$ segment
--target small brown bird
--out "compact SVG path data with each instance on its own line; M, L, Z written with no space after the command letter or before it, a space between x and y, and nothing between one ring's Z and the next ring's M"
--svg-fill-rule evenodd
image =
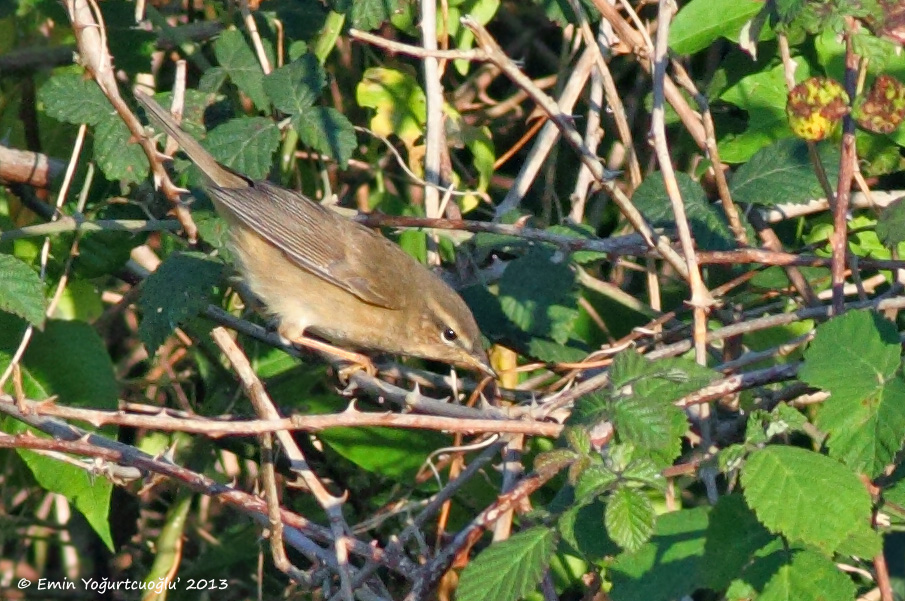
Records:
M148 95L136 90L135 97L210 180L207 190L219 213L230 226L232 242L245 281L280 323L279 330L286 338L311 347L304 334L315 334L347 349L368 350L440 361L495 375L481 344L480 333L472 314L460 296L431 271L378 233L347 219L301 195L265 181L254 181L219 164L196 140L183 131L166 110Z

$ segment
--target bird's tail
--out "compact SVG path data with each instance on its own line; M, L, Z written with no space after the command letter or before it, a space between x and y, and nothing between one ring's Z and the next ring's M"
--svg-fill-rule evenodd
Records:
M158 125L171 137L175 139L181 148L189 157L216 186L227 188L237 188L249 186L248 181L220 165L212 155L178 125L168 111L148 95L135 89L134 96Z

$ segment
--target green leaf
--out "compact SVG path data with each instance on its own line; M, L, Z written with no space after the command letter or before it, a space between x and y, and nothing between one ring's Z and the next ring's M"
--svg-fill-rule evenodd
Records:
M754 513L747 506L742 496L737 493L721 497L711 512L703 562L708 568L702 571L706 587L717 591L725 589L752 559L757 551L775 538L758 521Z
M203 209L199 210L193 206L192 215L202 239L212 245L229 264L231 255L229 241L230 243L230 233L226 222L212 209Z
M258 11L272 11L273 17L280 20L283 25L286 36L292 40L310 40L320 33L327 22L329 11L329 4L316 1L282 0L272 0L258 7Z
M781 203L805 203L825 195L816 177L805 142L797 139L784 139L758 151L746 164L739 167L730 182L730 190L735 201L739 203L771 206ZM822 164L831 182L835 182L838 176L839 158L838 148L828 144L822 144L818 146Z
M332 451L363 469L399 481L408 481L424 466L427 459L434 450L451 445L451 438L443 433L427 431L402 430L395 428L371 427L351 428L331 428L318 432L318 438ZM334 394L322 393L323 374L313 378L310 368L301 368L284 374L268 384L268 391L277 405L292 408L297 412L312 415L336 412L338 397Z
M765 586L761 594L757 597L758 601L850 601L856 597L856 589L852 579L840 571L831 559L811 551L800 551L795 553L792 562L781 567Z
M737 40L742 27L763 8L763 3L758 0L693 0L682 7L671 24L669 32L669 45L672 50L680 54L692 54L707 47L719 37Z
M155 32L136 26L135 7L133 3L120 0L108 1L98 4L103 13L106 34L105 38L111 55L114 59L114 65L117 71L122 70L133 76L140 72L147 72L151 66L151 55L156 49L157 36Z
M44 294L44 284L36 272L28 265L12 255L0 254L0 311L5 311L19 316L41 329L45 321L46 304Z
M597 238L593 228L589 225L585 224L565 223L567 224L555 225L551 226L546 230L550 233L582 239L588 240ZM570 254L570 259L579 264L584 264L600 260L605 260L607 256L606 253L596 251L580 250Z
M612 470L605 466L599 465L593 465L582 472L575 489L575 497L580 502L588 502L600 495L608 491L613 484L618 480L618 476Z
M587 559L592 560L600 559L608 555L615 555L620 551L619 547L610 539L604 526L605 504L599 500L595 500L589 503L574 505L562 514L558 522L558 528L564 540Z
M525 350L528 356L550 363L575 362L582 361L587 355L589 351L573 346L566 346L550 340L536 337L532 337L527 343ZM485 332L484 328L480 328Z
M372 30L377 28L399 9L400 4L400 0L348 0L350 7L350 18L352 26L367 31Z
M870 496L856 475L834 460L820 454L795 447L771 446L753 453L740 474L746 501L764 525L772 531L782 534L792 541L800 541L830 553L836 551L851 534L863 529L869 529L871 504ZM826 499L833 499L832 511L826 511Z
M301 141L317 151L326 154L335 159L344 169L347 164L357 144L354 127L346 117L334 108L328 107L314 106L292 116L291 122L298 133Z
M686 430L684 412L677 407L661 400L636 395L617 399L613 404L613 423L620 440L631 443L636 446L647 449L661 450L679 445L679 440ZM677 423L680 424L678 431L673 425Z
M607 499L605 522L608 534L619 545L629 551L637 550L650 539L654 529L655 515L653 507L649 499L641 491L624 486L615 490Z
M104 342L89 324L79 321L65 321L49 319L42 332L35 332L21 362L24 389L26 396L36 399L43 399L57 395L59 404L104 409L115 409L117 405L117 384L112 364ZM0 373L4 370L18 345L26 323L9 314L0 314Z
M499 295L502 309L508 318L526 332L536 335L551 337L562 345L572 332L573 323L578 316L577 302L573 290L575 275L566 262L552 262L552 252L542 249L536 249L510 263L504 272L499 284Z
M684 205L687 218L696 242L700 248L710 250L727 250L735 247L733 235L723 214L715 205L711 204L700 184L684 173L677 173L676 177ZM636 206L655 227L675 227L675 217L665 187L662 176L658 171L646 178L636 190L632 198Z
M884 208L879 217L876 228L876 232L881 241L888 247L895 247L905 241L905 201L905 197L901 197L892 202Z
M709 513L704 507L667 513L658 516L654 537L637 551L621 553L615 560L611 569L613 586L609 597L614 601L650 601L682 598L701 586L699 572L707 568L702 559L704 554L705 536Z
M720 98L748 112L748 122L744 132L727 136L718 142L721 160L732 163L743 163L760 149L778 140L792 137L785 111L787 95L783 66L779 64L773 68L768 70L760 70L743 78L722 92ZM800 61L796 75L801 80L811 75L806 61Z
M144 282L139 305L144 315L139 325L139 335L149 352L153 354L173 331L176 327L195 316L211 302L215 286L219 284L222 276L223 265L211 260L201 253L174 253Z
M478 127L466 126L466 138L465 143L473 158L473 165L478 175L477 190L487 190L494 172L494 166L496 155L491 131L489 127Z
M790 563L793 557L793 550L801 550L796 547L789 547L782 537L776 536L773 540L755 553L754 557L731 583L726 591L726 599L733 601L749 601L756 598L767 584L782 568Z
M672 403L714 381L719 377L718 373L689 359L683 358L667 358L654 361L630 349L621 353L615 357L611 372L611 387L621 394L629 394L623 387L630 387L630 393L658 400L664 403Z
M130 131L118 114L112 114L100 120L95 129L94 157L107 178L111 180L122 180L135 183L141 182L147 178L149 171L149 164L146 156L140 145L134 142Z
M293 115L307 110L315 103L326 83L326 74L314 55L309 53L290 63L274 71L265 77L263 83L264 89L276 108L288 114Z
M79 320L92 323L102 315L105 309L100 292L94 283L81 279L71 279L62 293L52 316L53 318L65 320Z
M456 597L457 601L513 601L522 597L536 588L549 564L555 547L555 537L554 530L543 526L533 528L517 533L507 540L494 544L477 556L465 569L461 575Z
M582 396L576 400L571 414L568 419L567 424L572 425L576 425L593 426L604 419L608 419L612 412L611 405L611 399L608 391L596 391Z
M47 491L59 494L68 499L85 518L110 551L114 550L109 518L113 486L111 481L106 478L92 475L89 470L40 454L26 450L17 450L18 454L28 467L38 484ZM17 424L15 430L19 433L26 431L25 425ZM33 433L37 436L46 437L41 433Z
M375 109L376 113L370 122L371 129L379 135L386 137L393 135L397 136L410 148L422 134L426 119L426 99L413 71L409 68L400 70L377 67L366 70L356 89L356 99L360 106Z
M539 5L545 13L547 18L559 25L561 27L565 27L577 23L578 19L569 0L533 0L534 4ZM600 19L600 14L594 6L592 0L580 0L582 7L590 22L593 23Z
M902 446L905 435L905 382L896 374L900 364L900 346L896 326L873 312L865 311L852 311L819 326L814 339L805 354L805 363L799 374L801 379L811 385L828 391L832 395L819 408L815 425L829 434L828 447L831 455L838 458L855 470L874 477L880 474Z
M253 51L249 46L241 32L231 29L221 33L214 45L215 55L220 66L241 91L247 95L259 110L265 110L269 107L263 84L264 73Z
M112 106L97 84L93 79L86 79L82 74L74 73L63 73L51 77L41 88L38 94L38 99L44 106L44 111L53 118L66 123L95 125L115 112Z
M44 332L35 332L20 364L22 385L26 396L33 399L45 399L56 395L58 404L105 410L115 409L117 405L117 384L112 364L103 341L89 324L79 321L48 320ZM93 476L85 469L25 450L17 451L40 485L49 491L58 493L70 499L109 548L113 548L108 516L112 485L107 479ZM26 324L9 314L0 314L0 372L7 368ZM21 433L29 430L23 423L10 421L9 433Z
M218 161L254 179L264 179L270 171L272 164L272 156L281 140L279 130L273 122L262 117L241 117L229 121L213 129L208 135L205 141L205 146Z
M450 438L439 433L416 431L406 431L395 428L366 427L332 428L318 432L318 438L328 445L340 455L366 470L399 480L406 480L414 477L415 473L423 466L426 459L435 449L451 444ZM332 405L336 406L336 398L331 396Z
M83 232L79 241L78 253L73 264L73 272L86 279L103 278L122 269L130 258L132 250L146 242L148 234L113 230ZM146 208L136 204L114 203L103 205L91 216L95 219L147 219ZM72 235L61 236L60 241L64 243L66 253L72 241Z
M461 25L461 16L467 15L480 24L485 25L493 18L500 6L499 0L461 0L454 3L449 3L446 28L454 40L456 49L467 50L472 48L474 41L474 33L468 28ZM460 75L466 75L471 65L470 61L463 59L454 60L454 66Z

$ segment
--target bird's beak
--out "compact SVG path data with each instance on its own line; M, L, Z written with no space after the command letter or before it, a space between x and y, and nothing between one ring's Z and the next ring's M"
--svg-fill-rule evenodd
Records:
M499 378L497 373L492 367L486 354L482 350L468 356L468 362L467 366L476 370L496 380Z

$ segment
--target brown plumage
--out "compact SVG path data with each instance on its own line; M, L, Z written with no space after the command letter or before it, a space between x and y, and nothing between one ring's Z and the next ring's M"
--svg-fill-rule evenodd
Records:
M280 321L280 331L292 340L310 332L346 348L377 351L441 361L493 374L481 343L480 332L467 305L445 282L398 247L373 231L343 217L300 194L265 181L253 181L221 165L197 141L181 129L166 110L150 97L136 90L135 97L211 181L207 189L217 209L229 225L241 272L251 289Z

